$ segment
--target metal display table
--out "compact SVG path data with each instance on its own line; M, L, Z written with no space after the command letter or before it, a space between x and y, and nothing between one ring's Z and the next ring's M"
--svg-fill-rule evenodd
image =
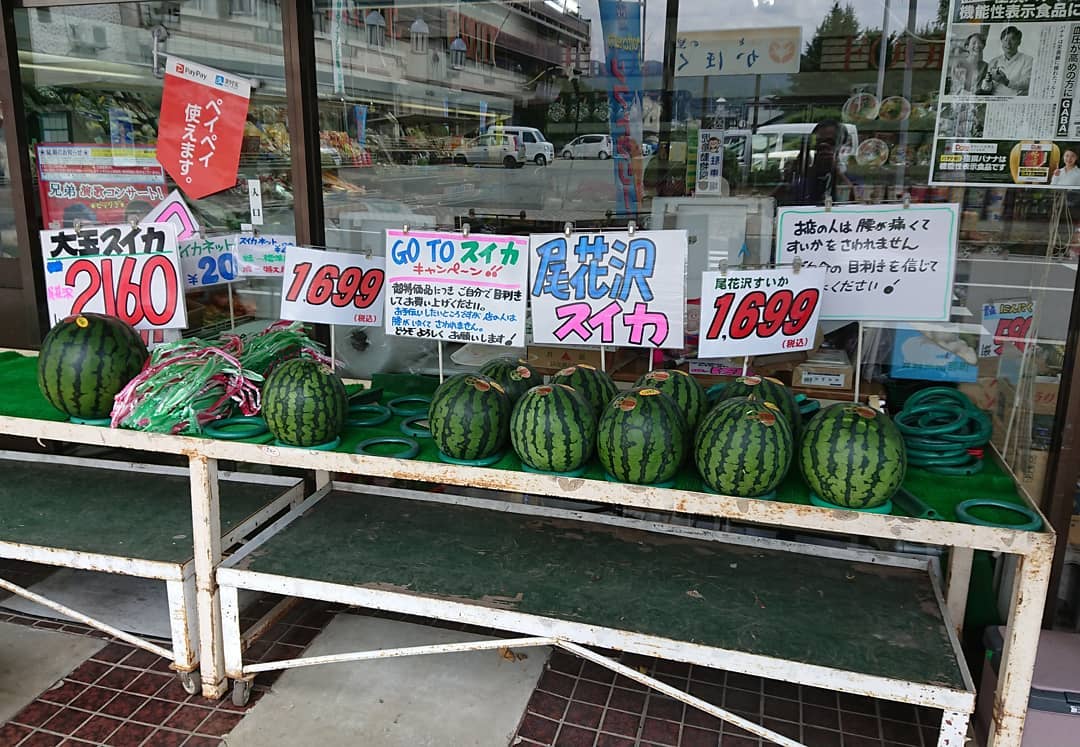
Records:
M215 698L224 694L226 685L221 630L221 610L215 573L222 560L217 464L221 460L314 470L319 487L329 486L332 472L462 486L615 505L653 511L709 515L753 524L944 546L950 550L946 598L947 618L955 630L962 624L974 549L997 552L1016 557L1003 666L997 692L991 744L1019 747L1053 553L1054 535L1048 531L1036 532L841 510L708 494L701 492L635 486L591 480L370 456L114 430L22 418L0 417L0 434L184 455L190 460L192 516L194 522L195 574L198 601L203 694ZM597 655L575 643L565 641L558 644L588 659ZM749 669L768 677L766 670Z
M0 578L1 588L170 660L188 693L200 692L193 541L190 526L190 481L187 469L136 463L0 452L0 557L62 567L132 576L163 581L166 585L172 649L129 633ZM301 480L260 475L222 474L221 528L223 546L234 546L303 497Z

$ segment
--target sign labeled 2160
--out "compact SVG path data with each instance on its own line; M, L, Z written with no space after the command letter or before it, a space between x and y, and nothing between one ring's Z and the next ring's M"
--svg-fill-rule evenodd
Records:
M806 269L799 272L790 269L729 272L725 274L717 272L704 273L701 299L702 313L699 356L703 358L757 355L813 349L820 309L823 272Z
M302 321L347 325L376 325L382 322L382 294L385 278L384 268L371 259L349 253L320 251L303 247L290 247L286 254L281 307L281 318Z

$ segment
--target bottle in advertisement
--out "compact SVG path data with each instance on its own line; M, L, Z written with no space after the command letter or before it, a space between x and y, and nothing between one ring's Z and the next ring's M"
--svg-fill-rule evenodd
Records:
M1003 220L1007 190L1006 188L995 187L988 190L985 209L985 217L990 221L999 223Z

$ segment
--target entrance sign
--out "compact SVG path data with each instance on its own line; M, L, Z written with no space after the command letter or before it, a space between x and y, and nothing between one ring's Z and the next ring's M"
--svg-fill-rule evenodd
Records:
M821 320L867 321L878 320L920 321L949 321L955 265L959 205L955 204L908 205L896 206L787 207L778 209L777 261L786 265L800 258L806 267L819 268L825 271Z
M280 315L283 319L325 324L375 326L382 323L384 272L382 261L352 253L323 251L304 247L292 247L287 254L283 279Z
M823 270L787 268L783 269L703 273L701 294L702 321L698 355L703 358L762 355L776 353L807 351L813 348L821 307L822 287L825 277Z
M467 236L458 233L388 230L386 234L386 275L385 330L390 335L436 340L510 346L524 346L529 237L479 234Z
M684 342L685 289L684 280L687 255L687 233L683 230L558 234L536 234L531 236L529 276L533 339L537 344L626 346L657 348L683 348Z
M45 285L51 325L73 314L92 312L116 316L137 329L185 328L187 323L175 228L170 224L125 224L87 227L80 229L41 230L40 239L45 269Z
M188 197L198 199L236 185L244 127L246 120L251 87L249 81L212 68L174 57L168 57L159 122L157 157L163 167Z

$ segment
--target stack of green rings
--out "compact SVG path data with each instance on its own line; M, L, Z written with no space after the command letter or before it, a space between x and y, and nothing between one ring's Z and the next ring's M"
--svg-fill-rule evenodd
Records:
M956 389L944 387L932 387L918 392L910 397L893 420L903 435L909 464L941 475L971 475L983 470L983 449L990 438L992 429L990 415L976 407L968 397Z

